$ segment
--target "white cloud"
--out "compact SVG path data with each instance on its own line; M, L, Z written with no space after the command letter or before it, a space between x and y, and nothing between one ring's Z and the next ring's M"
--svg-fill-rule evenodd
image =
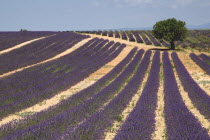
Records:
M155 1L153 0L125 0L125 2L132 5L145 4L150 4Z
M125 7L129 6L134 7L144 5L154 5L155 1L156 0L112 0L116 3L117 3L118 6L125 6Z
M145 6L152 7L166 7L174 9L176 9L180 7L192 6L197 7L202 5L203 6L207 6L205 5L209 6L210 5L209 0L112 0L116 5L118 7L141 7L147 5Z
M196 0L176 0L176 4L179 5L184 5L182 6L188 5L194 2Z

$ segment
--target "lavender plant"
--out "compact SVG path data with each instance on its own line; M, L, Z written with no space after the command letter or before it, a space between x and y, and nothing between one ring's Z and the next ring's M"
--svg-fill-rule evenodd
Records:
M140 37L138 32L137 31L133 32L133 33L136 39L137 43L144 43L141 37Z
M190 56L193 61L198 65L209 75L210 75L210 64L207 63L199 58L196 54L192 53L191 52Z
M199 56L201 59L209 64L210 62L210 57L202 53L202 54L199 55Z
M1 48L0 46L0 51L4 50L9 48L27 41L41 37L44 37L49 36L55 34L60 34L57 32L41 31L29 31L25 32L0 32L0 40L1 40L0 44Z
M139 32L143 39L146 45L152 45L152 44L149 40L145 34L145 32L141 31Z

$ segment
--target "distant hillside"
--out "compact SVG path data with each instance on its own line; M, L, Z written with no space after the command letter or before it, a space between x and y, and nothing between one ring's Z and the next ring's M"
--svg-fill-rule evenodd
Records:
M210 23L206 23L208 24L196 25L187 25L187 28L190 29L195 29L193 30L198 29L196 30L203 29L201 30L206 29L210 29Z
M131 30L152 30L152 27L140 27L136 28L124 28L114 29L119 31L120 30L124 31Z
M208 24L196 25L187 25L187 28L193 30L199 30L210 29L210 23L206 23ZM124 31L131 30L152 30L153 27L139 27L137 28L123 28L113 29L109 29L106 31L112 30L116 30L120 31L120 30Z

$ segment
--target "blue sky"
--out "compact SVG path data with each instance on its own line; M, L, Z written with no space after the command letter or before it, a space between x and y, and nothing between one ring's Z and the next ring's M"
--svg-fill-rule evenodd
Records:
M152 27L157 21L173 17L177 18L177 19L186 21L187 24L193 25L197 25L201 24L210 23L210 0L0 0L0 31L17 31L23 28L23 29L34 30L34 31L41 30L61 31L72 30L85 30L104 29L127 28L148 27Z

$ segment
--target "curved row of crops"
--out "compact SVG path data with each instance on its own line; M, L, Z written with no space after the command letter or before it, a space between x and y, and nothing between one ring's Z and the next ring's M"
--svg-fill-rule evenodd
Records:
M210 57L206 56L205 54L201 54L200 58L201 56L201 60L196 54L192 53L191 52L190 56L193 61L198 65L209 75L210 75L210 60L209 62L210 58Z
M0 71L0 75L13 70L27 66L33 64L40 62L53 57L61 53L75 45L77 43L84 39L89 37L89 36L74 34L76 33L59 33L59 34L49 37L46 38L42 40L31 43L20 48L12 51L12 52L0 55L0 67L1 67Z
M36 38L47 36L55 34L57 34L57 32L43 31L38 31L34 32L36 31L30 32L32 31L29 31L25 32L0 32L0 51L4 50L19 44Z

